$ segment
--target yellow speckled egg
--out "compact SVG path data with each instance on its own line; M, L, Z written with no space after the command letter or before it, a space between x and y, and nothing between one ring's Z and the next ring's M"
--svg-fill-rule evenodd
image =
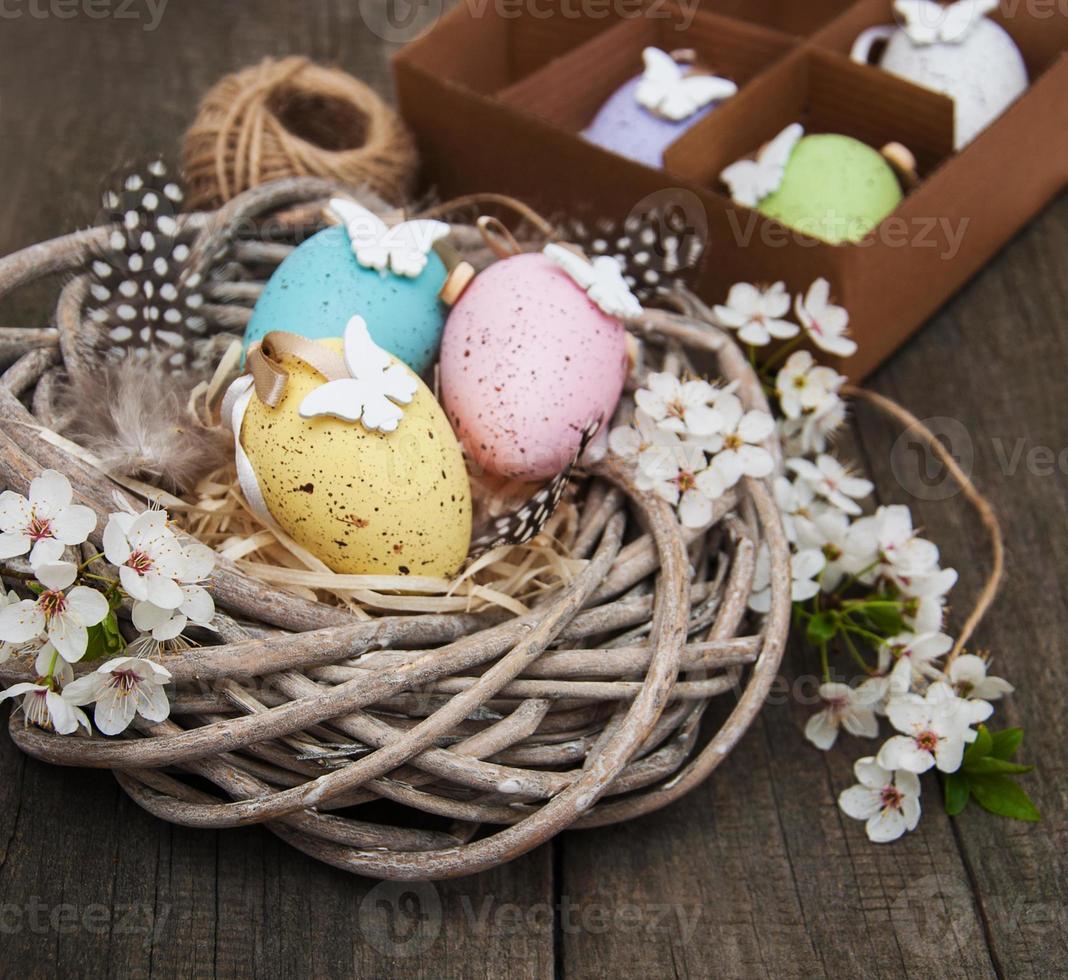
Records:
M463 564L469 548L472 517L470 486L461 450L442 408L422 381L395 432L368 431L363 425L329 417L301 418L298 409L305 396L325 382L321 375L298 358L285 354L279 363L290 375L282 399L274 409L251 397L241 429L241 442L255 472L268 510L281 528L334 571L347 574L382 574L449 577ZM340 339L320 341L340 352Z

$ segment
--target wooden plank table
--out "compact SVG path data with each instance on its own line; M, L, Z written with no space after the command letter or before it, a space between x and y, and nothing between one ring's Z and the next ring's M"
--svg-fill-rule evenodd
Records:
M1026 758L1040 766L1027 785L1046 817L1038 827L1000 821L973 808L956 821L941 813L934 779L925 778L926 813L919 831L890 847L876 847L834 804L863 745L847 738L842 749L822 756L800 738L809 709L791 695L779 696L708 784L670 809L624 827L567 835L507 867L469 879L414 888L378 885L311 862L259 828L210 833L162 825L132 805L106 773L54 769L27 760L0 734L0 975L71 977L206 976L452 976L981 977L1044 977L1068 972L1068 797L1063 700L1068 689L1068 598L1060 577L1068 567L1068 419L1063 406L1068 363L1068 195L1053 204L870 382L921 416L957 420L955 453L971 448L973 476L997 506L1008 540L1008 580L978 639L1020 689L998 719L1027 725ZM172 2L154 27L148 1L8 0L0 13L0 253L92 223L103 176L160 150L172 162L199 95L222 74L269 54L301 53L338 63L387 91L389 46L366 28L359 2ZM940 501L892 464L897 431L862 407L854 431L882 501L909 502L961 575L958 603L979 584L986 557L973 517L958 497ZM26 291L0 311L4 325L43 324L53 296L44 288ZM796 693L814 666L796 651L787 659L783 682Z

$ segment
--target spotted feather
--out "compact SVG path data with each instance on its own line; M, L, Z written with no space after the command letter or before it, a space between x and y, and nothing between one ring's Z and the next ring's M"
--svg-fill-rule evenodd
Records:
M632 213L622 223L604 217L591 220L564 216L558 223L562 240L578 244L591 260L604 255L613 256L622 267L624 280L642 304L650 304L671 291L675 284L696 272L708 235L699 222L689 218L686 208L673 204L670 198L665 202L650 206L647 213Z
M175 374L203 370L200 360L215 353L207 337L211 330L203 310L205 299L201 277L189 264L195 233L181 229L178 220L184 193L178 183L170 178L162 161L154 161L143 174L132 173L123 180L121 188L104 193L101 221L114 226L105 247L92 258L89 268L89 294L85 314L95 333L94 346L105 361L116 362L129 356L157 362Z
M532 541L544 527L555 511L566 489L575 466L590 444L602 424L599 418L588 423L583 430L578 449L567 467L516 510L493 520L486 532L471 542L470 558L476 558L496 548L506 545L516 546Z

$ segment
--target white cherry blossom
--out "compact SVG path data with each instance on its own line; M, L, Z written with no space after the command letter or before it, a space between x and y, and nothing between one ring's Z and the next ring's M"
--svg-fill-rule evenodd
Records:
M811 521L817 512L815 492L808 483L800 480L791 481L786 476L777 476L774 481L773 488L776 501L788 540L792 543L797 541L801 524Z
M942 673L935 662L952 649L953 639L947 635L937 631L918 635L909 633L901 634L887 640L885 645L895 662L890 677L890 689L896 693L904 693L912 689L916 684L937 679Z
M59 655L57 650L51 643L46 641L38 650L35 660L35 669L37 676L43 678L49 676L63 688L74 679L73 667Z
M668 372L649 374L646 387L635 392L635 401L638 407L661 428L681 436L691 435L699 437L706 437L718 432L724 422L721 414L709 403L717 392L708 382L700 380L682 381Z
M7 607L18 604L21 600L20 596L11 589L5 595L0 589L0 611ZM18 644L13 644L3 640L0 644L0 664L6 662L14 651L18 648Z
M146 601L165 609L177 609L184 600L180 585L185 570L185 556L179 541L167 524L167 513L160 510L147 510L139 515L116 513L111 515L105 528L103 542L106 559L118 567L121 586L134 601Z
M96 516L89 507L72 503L73 491L67 478L56 470L47 469L31 482L28 498L9 490L0 494L0 560L28 554L32 567L59 562L65 547L83 544L96 526Z
M64 689L64 695L72 704L81 705L95 703L94 720L97 729L104 735L116 735L126 730L138 714L152 723L161 722L169 716L170 706L164 687L172 679L169 671L149 660L135 657L121 657L106 662L95 671L72 682Z
M713 472L717 487L723 485L720 494L736 485L743 476L761 479L773 473L774 461L769 451L761 444L774 432L774 421L770 415L760 410L745 411L740 399L732 393L723 393L715 402L722 419L722 430L705 443L705 448L713 454L709 469ZM712 491L713 476L709 476L707 489Z
M988 702L959 699L947 683L932 683L924 696L912 693L894 696L887 706L887 718L900 734L892 737L882 746L877 758L880 765L889 770L902 769L921 774L934 766L944 772L955 772L960 768L965 747L976 739L977 734L971 726L986 720L994 710Z
M845 402L841 398L837 398L823 408L814 412L804 414L796 419L783 418L779 420L780 437L786 452L791 455L803 456L825 452L831 444L836 434L845 422L846 412Z
M1013 685L1001 678L988 675L989 664L987 660L972 654L962 654L950 666L946 674L947 680L959 697L967 699L979 699L985 701L998 700L1014 691Z
M53 730L62 735L73 734L81 725L87 731L91 730L88 718L82 710L47 684L26 682L17 684L0 693L0 701L22 697L21 707L26 723Z
M183 549L184 569L179 578L182 600L177 609L162 608L146 601L133 603L132 618L135 627L143 632L150 632L157 643L172 640L181 635L189 622L202 626L210 625L215 615L215 606L211 595L199 584L209 577L215 565L215 553L208 547L195 542Z
M871 756L857 760L854 770L858 783L842 792L838 800L840 808L850 817L866 821L866 832L869 839L877 843L885 843L897 839L917 826L921 814L920 797L920 781L914 773L904 771L892 772L887 770Z
M856 574L864 569L869 562L867 554L858 548L851 534L851 524L848 516L834 507L811 507L808 514L796 521L798 547L818 549L823 555L826 563L821 580L822 589L832 593L847 575ZM801 481L797 481L799 486L809 486Z
M46 636L67 662L77 662L84 656L88 642L87 629L101 622L109 612L108 602L100 592L84 586L71 587L77 576L76 567L68 563L46 564L36 570L37 579L45 589L35 600L23 600L0 609L0 639L13 644L27 643Z
M865 498L871 494L874 488L873 484L865 479L853 476L847 468L835 458L827 454L821 454L813 461L802 458L794 458L787 461L787 467L800 478L811 485L814 491L844 513L851 515L858 515L863 512L855 500Z
M863 580L871 582L884 578L896 584L906 596L919 598L928 597L941 599L956 582L957 574L954 570L939 568L939 550L934 543L920 537L913 528L911 512L904 505L880 506L874 514L854 522L852 532L858 549L873 554L873 566L866 574Z
M675 433L660 427L654 419L640 408L635 408L633 424L617 426L609 433L609 448L616 455L640 466L642 458L654 447L671 447L677 445L679 440Z
M783 282L778 282L763 290L749 283L739 283L732 286L725 305L716 305L713 312L721 326L738 331L738 337L743 343L758 347L767 345L774 339L791 339L801 331L798 326L784 318L790 309L790 297Z
M791 601L796 602L804 602L816 595L819 590L818 578L825 564L822 554L815 549L806 549L790 555L791 573ZM758 552L751 594L748 601L749 608L758 613L766 613L770 611L771 603L771 570L770 553L765 543Z
M836 742L840 728L857 737L875 738L880 730L873 706L880 698L881 693L876 687L861 685L855 688L843 683L827 682L820 686L819 694L823 707L810 718L805 728L805 737L821 750L829 750Z
M838 392L847 379L830 368L817 363L811 353L805 350L793 352L776 376L776 392L781 410L787 419L796 420L805 415L816 415L829 412L840 400Z
M848 358L857 351L857 344L845 335L849 321L849 315L845 309L830 302L830 283L822 278L814 282L805 296L797 295L795 302L795 313L813 343L822 350L833 355Z
M693 446L681 442L673 447L655 447L645 454L644 461L636 476L636 484L639 489L653 492L677 508L680 521L685 527L698 528L705 526L712 518L712 503L715 498L708 495L701 485L700 477L706 470L706 458L703 452Z

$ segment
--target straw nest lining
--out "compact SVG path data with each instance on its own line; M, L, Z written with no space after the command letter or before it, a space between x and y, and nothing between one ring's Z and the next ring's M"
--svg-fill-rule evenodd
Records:
M220 642L164 656L175 680L170 721L117 739L62 737L25 725L12 714L11 737L28 754L51 763L112 769L130 798L155 815L183 825L216 828L261 823L297 848L336 867L381 878L441 878L473 873L513 859L569 827L590 828L630 819L663 807L699 784L731 750L762 705L781 661L790 615L789 556L777 510L766 482L748 480L720 502L708 533L686 533L665 501L637 490L627 470L610 457L592 466L555 525L562 548L541 543L495 560L514 573L542 549L558 576L522 593L522 611L459 589L455 610L406 614L347 596L348 606L321 602L256 578L244 563L222 556L210 586L220 611L215 624ZM17 358L0 379L0 485L23 492L42 467L67 472L79 499L99 514L98 536L119 489L78 450L47 434L54 375L77 361L84 283L77 276L62 290L54 329L3 331L0 358ZM223 329L239 329L265 277L292 247L251 236L257 218L272 214L272 235L287 226L296 237L317 220L320 201L339 187L327 181L297 177L245 192L215 213L184 217L200 234L196 254L213 255L219 242L241 229L234 251L249 276L235 299L209 304L209 313ZM699 301L680 293L677 313L649 310L633 326L646 364L684 373L693 358L712 355L750 408L764 404L759 382L736 346L713 326ZM79 270L107 230L95 229L31 247L0 262L0 296L48 274ZM759 546L769 549L772 574L771 612L753 629L746 610ZM395 825L361 819L360 804L384 800L440 820L414 820L410 811ZM16 657L0 668L6 683L33 676L32 662ZM706 712L713 698L728 693L735 704L720 724ZM396 590L367 588L368 595L412 602ZM197 530L197 511L176 515Z

